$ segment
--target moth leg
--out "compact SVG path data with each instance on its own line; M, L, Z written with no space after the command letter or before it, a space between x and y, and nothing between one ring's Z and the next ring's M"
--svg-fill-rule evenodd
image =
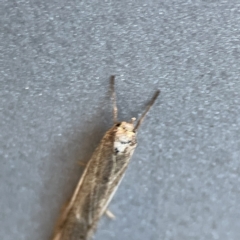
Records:
M77 161L77 164L84 167L88 164L86 163L81 161Z
M114 219L117 217L108 209L105 211L106 216L113 220Z

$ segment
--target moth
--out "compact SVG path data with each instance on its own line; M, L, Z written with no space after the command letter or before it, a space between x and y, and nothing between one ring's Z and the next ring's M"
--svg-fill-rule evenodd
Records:
M97 224L103 214L107 213L111 215L107 208L122 179L137 145L137 132L149 110L157 98L160 92L159 90L156 91L145 110L135 125L136 118L132 118L129 122L118 122L117 118L118 112L116 101L116 96L114 88L114 82L115 76L110 77L113 106L113 116L114 124L105 134L97 148L95 150L91 158L86 166L73 195L70 201L62 213L60 217L52 239L53 240L89 240L96 229Z

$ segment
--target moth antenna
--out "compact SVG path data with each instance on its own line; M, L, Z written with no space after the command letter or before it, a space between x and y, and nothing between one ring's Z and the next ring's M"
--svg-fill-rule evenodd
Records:
M117 123L117 118L118 112L116 100L115 85L115 76L111 76L110 80L111 88L112 101L113 107L113 122L116 123Z
M139 119L134 129L136 132L141 125L146 115L152 106L159 95L160 94L160 90L157 90L150 101L145 110Z

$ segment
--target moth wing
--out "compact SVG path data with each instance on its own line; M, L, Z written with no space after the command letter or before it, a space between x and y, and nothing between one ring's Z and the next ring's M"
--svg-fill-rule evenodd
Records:
M135 148L131 147L132 151L126 151L126 153L115 153L114 149L115 141L115 134L114 127L107 132L94 152L86 167L82 176L80 179L72 198L62 217L54 239L52 240L70 240L74 239L83 240L87 240L92 234L96 228L96 224L106 209L118 187L125 172L134 149Z

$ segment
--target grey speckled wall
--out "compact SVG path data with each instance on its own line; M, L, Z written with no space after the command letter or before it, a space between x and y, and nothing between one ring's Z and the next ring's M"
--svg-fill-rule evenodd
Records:
M46 1L14 1L2 0L0 8L0 61L0 219L0 239L7 240L49 240L62 205L69 199L84 169L76 161L87 162L104 133L112 125L109 80L110 74L116 74L116 85L120 118L128 120L132 117L138 117L147 102L157 88L161 89L161 95L139 132L139 144L122 184L109 207L118 219L112 221L103 216L95 236L96 240L125 239L148 240L240 240L240 72L240 4L236 1L182 1L162 0L139 3L131 1Z

